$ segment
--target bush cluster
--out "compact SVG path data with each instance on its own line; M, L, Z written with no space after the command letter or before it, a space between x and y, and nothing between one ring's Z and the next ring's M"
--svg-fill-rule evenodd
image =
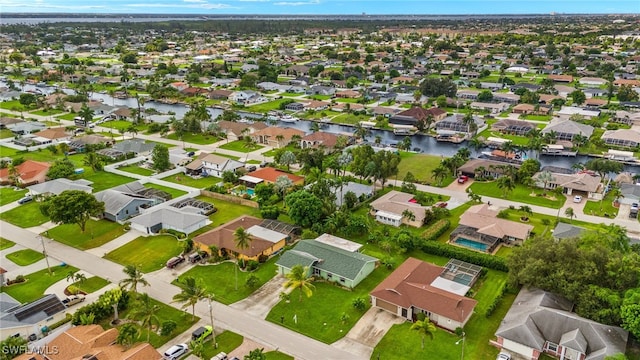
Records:
M422 234L422 237L426 240L435 240L446 231L450 228L450 221L447 219L440 219L432 225L427 228Z

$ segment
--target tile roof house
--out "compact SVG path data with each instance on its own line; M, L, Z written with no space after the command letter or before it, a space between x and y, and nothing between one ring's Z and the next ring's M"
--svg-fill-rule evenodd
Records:
M419 313L423 313L433 322L437 325L448 330L453 331L457 328L465 325L472 315L477 301L447 290L439 284L441 275L446 268L424 262L414 258L409 258L370 292L372 306L381 308L410 321L414 321Z
M264 220L249 216L242 216L207 232L193 238L194 243L204 251L211 252L211 246L215 246L221 254L224 253L238 254L238 258L249 260L258 260L259 256L268 256L281 250L286 244L289 235L260 226ZM234 234L234 231L240 227L244 228L251 236L250 246L244 249L237 247Z
M499 161L487 159L470 159L463 165L458 168L458 171L461 175L465 175L473 178L477 175L481 175L485 178L497 178L505 174L502 166L506 165L503 161ZM515 168L517 169L521 166L518 164L509 164ZM478 173L482 172L482 174Z
M217 122L219 126L225 134L228 141L235 141L240 139L246 135L251 135L255 132L263 129L267 127L266 123L261 122L257 122L252 124L235 122L223 120Z
M45 326L50 326L58 321L62 320L66 316L67 308L55 294L47 294L34 301L22 304L3 291L0 295L0 337L3 339L16 335L26 338L32 334L42 335L41 329Z
M421 205L414 200L413 194L405 193L393 190L375 200L370 205L370 214L375 217L378 222L398 227L402 224L406 224L411 226L418 227L422 226L425 218L425 210L431 207ZM403 215L404 211L411 211L416 219L411 220Z
M46 179L46 175L51 165L49 163L30 160L26 160L26 161L15 167L17 176L17 181L19 186L27 186L44 182ZM0 184L9 184L13 181L9 172L9 168L0 169Z
M600 200L602 197L603 186L601 182L601 177L595 174L588 172L583 172L575 174L565 174L552 172L552 180L546 184L547 189L554 189L558 187L563 187L563 193L569 195L585 195L592 200ZM538 180L540 172L538 172L531 177L536 181L536 186L541 188L544 187L544 183Z
M429 109L425 109L421 107L412 107L412 108L402 111L390 117L389 121L391 124L404 125L411 125L415 126L418 122L426 120L430 115L435 121L439 121L445 118L447 113L443 110L439 108L434 107Z
M640 146L640 131L632 129L619 129L617 130L609 130L605 131L601 138L608 145L624 147L631 148L636 148Z
M548 124L542 131L542 134L546 134L553 131L556 135L556 140L567 140L572 141L575 136L579 135L584 136L588 138L593 134L594 128L589 125L579 123L571 120L561 119L552 119Z
M17 360L89 360L93 359L100 360L159 360L163 359L162 355L148 343L139 343L129 348L116 344L116 340L118 336L118 329L116 328L105 330L99 325L82 325L70 328L47 343L46 348L56 350L45 354L41 354L25 353L14 359Z
M73 136L73 134L67 132L64 127L59 127L57 128L51 128L43 130L33 134L37 137L46 139L55 144L61 142L70 140Z
M280 274L284 275L290 272L295 265L301 265L308 268L309 275L337 283L348 288L354 288L375 269L378 259L357 252L358 247L351 244L360 245L347 240L324 234L318 238L332 237L332 239L320 240L302 240L297 243L294 248L284 253L276 263Z
M173 207L166 207L152 210L136 217L131 220L131 227L145 234L155 234L163 230L175 230L187 234L189 234L209 224L210 222L209 218L206 216L177 209Z
M518 295L502 321L496 333L497 340L493 343L502 349L510 351L527 359L538 359L543 352L562 359L602 360L609 356L625 352L628 338L628 332L618 327L605 325L583 318L572 312L573 304L560 296L538 289L529 289L523 288Z
M322 131L318 131L302 137L300 141L300 149L324 146L328 151L334 148L337 142L339 137L344 135L339 135Z
M247 187L254 188L258 184L263 182L268 183L275 183L278 177L283 176L287 177L295 184L303 184L304 178L300 176L296 175L277 169L270 167L264 167L266 168L261 168L242 176L239 180L243 182Z
M297 129L291 128L283 128L273 126L275 127L268 127L261 130L256 131L251 135L254 140L255 141L260 144L265 144L277 148L284 147L292 141L294 136L299 136L301 139L305 134L305 132Z

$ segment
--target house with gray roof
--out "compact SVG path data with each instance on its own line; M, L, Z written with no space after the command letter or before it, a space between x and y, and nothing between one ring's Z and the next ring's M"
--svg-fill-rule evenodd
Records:
M559 222L556 226L553 231L553 237L557 239L575 238L580 236L587 230L583 228L578 226L577 226L561 222Z
M159 232L163 229L168 230L175 230L187 234L189 234L209 224L210 222L209 218L203 215L181 210L173 207L167 207L153 210L136 217L131 220L131 227L146 234L155 234Z
M24 135L33 133L38 132L45 129L46 125L42 123L34 121L27 121L23 122L15 123L5 126L15 134L20 135Z
M353 193L360 199L370 198L373 194L373 186L352 182L348 182L340 186L335 186L330 189L336 196L335 204L339 207L344 204L344 196L349 192Z
M276 263L279 273L283 275L289 273L294 266L301 265L304 267L308 267L309 275L329 281L335 282L345 287L352 288L356 286L370 274L375 269L378 259L370 256L359 253L352 250L360 248L357 246L347 246L351 241L342 238L337 242L333 236L331 241L302 240L297 243L294 248L284 253Z
M542 134L546 134L552 132L556 133L556 140L567 140L572 141L575 136L579 135L584 136L588 138L593 134L594 128L589 125L579 123L571 120L556 118L549 122L547 126L542 130Z
M90 194L94 189L90 186L94 183L86 179L71 180L64 178L59 178L30 186L28 187L30 195L40 195L45 196L58 195L64 191L75 190L83 191Z
M620 184L621 197L617 201L622 204L626 204L630 205L634 203L640 203L640 184Z
M3 291L0 295L0 338L5 339L11 336L19 336L25 338L33 334L39 337L43 335L42 330L47 327L63 319L67 312L67 308L55 294L48 294L30 303L22 304Z
M122 192L114 189L108 189L94 194L97 200L105 203L105 210L102 217L115 222L124 221L131 217L138 215L141 207L149 207L155 205L158 201L155 199L151 199L144 196L133 193Z
M573 304L560 296L538 289L527 289L523 288L516 298L497 331L495 344L502 349L509 351L527 359L538 359L543 352L562 359L602 360L609 356L625 352L628 338L628 332L618 327L601 324L594 321L583 318L572 312Z
M150 154L156 144L152 142L148 143L142 139L130 139L120 142L116 143L112 148L121 152L125 154L132 153L137 156Z

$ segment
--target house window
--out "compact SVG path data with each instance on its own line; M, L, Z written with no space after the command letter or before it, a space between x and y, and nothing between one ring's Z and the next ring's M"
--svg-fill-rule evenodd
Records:
M320 269L316 268L313 268L313 274L314 276L318 276L322 273L320 273Z
M406 308L402 308L402 317L407 318L407 310Z
M558 345L554 343L550 342L547 342L547 345L546 350L550 352L557 353L558 349Z
M345 278L342 278L341 276L340 281L340 282L344 283L345 282Z
M327 276L328 279L331 279L332 278L332 274L328 273Z

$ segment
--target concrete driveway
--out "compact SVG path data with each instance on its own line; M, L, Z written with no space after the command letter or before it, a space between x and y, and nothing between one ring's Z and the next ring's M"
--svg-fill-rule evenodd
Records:
M619 206L619 210L617 215L616 218L619 219L629 219L631 205L627 204L622 204L622 202Z
M281 275L277 275L248 297L231 305L230 306L236 309L241 310L249 314L253 315L262 319L266 318L272 307L276 305L280 301L279 294L284 290L283 285L286 281L285 277Z
M401 324L406 320L394 315L389 312L379 308L372 307L365 313L349 332L345 337L332 344L332 346L353 352L370 358L374 348L390 328L393 324Z

